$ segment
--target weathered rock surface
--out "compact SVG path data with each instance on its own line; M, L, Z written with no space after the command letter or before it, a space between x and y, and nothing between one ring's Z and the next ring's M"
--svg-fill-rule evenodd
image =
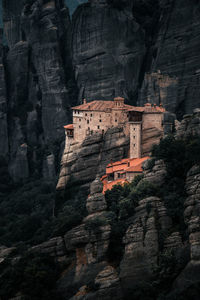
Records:
M121 291L118 274L114 267L109 265L106 260L106 256L110 241L111 227L106 220L106 211L107 206L105 200L105 196L102 194L103 186L98 176L92 183L90 187L90 194L88 197L86 206L89 214L83 221L81 225L69 231L64 237L67 253L74 253L75 258L70 270L64 274L64 276L60 279L58 284L59 290L61 290L63 295L67 295L72 286L76 283L76 290L73 290L74 294L72 299L121 299ZM99 288L97 290L93 289L95 285Z
M198 137L200 134L200 111L199 109L195 109L193 112L193 114L188 114L183 116L183 120L178 125L176 134L177 138L186 138L188 137L197 135Z
M162 102L166 108L172 112L176 112L180 118L185 113L191 113L193 109L200 106L200 91L198 85L200 77L200 67L199 52L200 42L199 38L200 30L200 5L198 1L188 1L182 0L178 1L170 0L171 1L161 0L156 2L155 6L159 6L159 14L158 23L156 24L157 32L154 31L153 38L148 51L146 68L144 78L140 92L140 104L145 103L147 98L152 103L158 103Z
M2 44L2 31L0 31L0 135L1 139L0 144L0 156L4 156L4 157L8 155L8 136L7 109L6 89L5 72L3 61L4 51Z
M92 182L95 178L96 174L100 174L102 176L105 172L106 165L112 160L117 161L127 156L129 147L129 140L123 131L123 128L116 128L118 127L109 129L105 134L95 134L86 138L82 144L82 145L75 143L65 150L62 158L60 175L57 187L59 189L63 189L72 185L73 184L86 184Z
M198 294L195 288L200 282L200 275L199 277L200 271L200 166L196 165L190 169L187 175L186 185L186 189L188 196L185 202L185 210L184 212L185 222L188 227L189 240L190 250L190 260L188 264L175 281L174 286L172 293L182 295L190 296L192 293L194 299L198 299Z
M71 32L71 25L68 10L62 1L44 1L37 0L24 5L20 2L16 10L14 1L9 0L4 3L4 14L5 34L8 41L9 51L5 58L6 68L8 114L2 117L2 120L7 118L8 122L9 142L9 154L10 158L9 167L10 173L15 181L25 178L34 173L55 180L55 175L62 150L64 135L63 125L69 122L71 117L68 109L74 101L75 90L71 93L71 88L73 79L70 48ZM4 132L1 138L2 143L5 150L8 143L6 140L5 120L1 127ZM18 158L22 144L27 144L27 152L22 159ZM19 159L21 166L19 172ZM6 107L4 104L4 109L6 112Z
M88 3L81 5L76 11L73 17L73 63L75 71L75 75L79 90L79 101L84 98L90 101L97 99L111 99L115 96L122 96L133 103L134 101L133 96L137 91L138 82L141 68L145 52L144 33L140 26L133 17L131 10L122 5L121 9L108 4L107 1L95 1L93 0Z
M155 161L155 164L152 160L152 163L155 165L151 168L149 168L149 164L151 164L151 163L150 159L143 164L144 174L145 176L143 180L144 181L148 180L147 181L158 186L162 186L165 180L167 173L164 161L163 160L159 160Z
M140 201L136 211L135 215L131 224L127 230L124 239L125 249L124 256L120 265L120 276L123 288L124 291L135 288L153 280L155 269L156 269L160 252L159 230L165 232L171 227L171 219L167 215L167 211L163 204L162 200L156 197L151 197Z

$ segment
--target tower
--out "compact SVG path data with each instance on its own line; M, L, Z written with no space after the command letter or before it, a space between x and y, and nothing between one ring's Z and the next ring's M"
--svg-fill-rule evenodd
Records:
M137 111L129 111L129 121L130 139L130 158L139 158L141 157L142 149L141 142L142 144L142 113Z

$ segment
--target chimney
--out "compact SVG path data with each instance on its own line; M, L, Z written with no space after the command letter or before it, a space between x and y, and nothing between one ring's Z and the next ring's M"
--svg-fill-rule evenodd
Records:
M83 104L86 104L87 103L86 99L83 99Z

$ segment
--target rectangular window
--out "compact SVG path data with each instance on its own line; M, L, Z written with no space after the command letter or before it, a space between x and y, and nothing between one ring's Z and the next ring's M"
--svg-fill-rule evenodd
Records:
M115 119L115 122L117 122L117 119Z
M92 117L92 113L90 116Z
M87 113L85 113L85 116L87 116Z
M118 178L120 178L120 173L118 173Z
M100 126L98 124L97 129L100 129Z
M89 124L89 120L87 120L87 124Z
M81 119L78 120L81 122Z
M135 136L132 137L135 139Z
M81 128L80 124L79 127L80 128Z

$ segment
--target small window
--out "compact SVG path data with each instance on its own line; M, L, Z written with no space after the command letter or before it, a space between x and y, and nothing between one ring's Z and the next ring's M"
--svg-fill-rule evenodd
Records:
M135 139L135 136L132 137Z
M89 120L87 120L87 124L89 124Z
M78 120L81 122L81 119Z
M81 128L80 124L79 127L80 128Z
M79 115L79 110L78 113Z
M101 114L100 117L101 119Z
M90 116L92 117L92 113Z
M100 129L100 126L98 124L97 129Z
M88 127L89 132L90 131L90 127Z
M102 122L101 118L99 121L100 122Z
M115 122L117 122L117 119L115 119Z
M136 129L137 128L134 128L134 132Z
M87 113L85 113L85 116L87 116Z
M120 173L118 173L118 178L120 178Z
M137 144L132 145L135 147L136 145Z

